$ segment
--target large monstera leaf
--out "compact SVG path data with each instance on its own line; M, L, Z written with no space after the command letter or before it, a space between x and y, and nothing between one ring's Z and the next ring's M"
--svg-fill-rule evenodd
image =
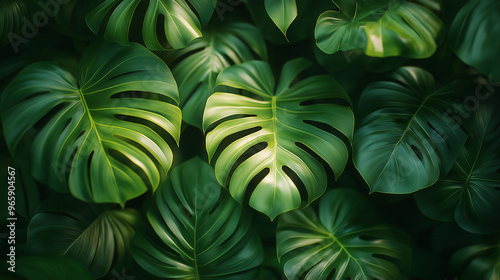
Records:
M49 185L57 191L69 191L76 197L88 202L112 202L121 204L146 192L149 186L155 189L172 164L172 152L165 139L171 136L177 141L180 135L181 109L167 102L178 99L177 86L168 68L160 59L143 47L137 44L127 47L112 43L98 43L84 52L76 77L69 71L54 63L41 62L30 65L18 74L5 90L2 96L2 119L8 146L14 157L19 142L30 129L41 127L32 142L32 159L34 176L40 181Z
M399 266L408 266L411 252L404 236L396 229L390 226L378 223L377 218L367 199L355 191L347 189L336 189L325 194L321 199L319 206L319 218L310 207L302 210L295 210L280 216L277 231L277 241L278 259L285 259L284 272L288 279L322 280L337 279L352 279L369 280L373 279L396 280L401 279Z
M363 93L359 102L360 106L358 111L360 115L359 127L356 131L353 146L353 162L373 192L393 193L398 194L411 193L432 185L436 182L441 174L445 174L450 170L466 139L467 135L458 123L456 116L450 114L451 110L456 102L455 98L456 94L452 86L446 86L442 88L436 88L432 75L423 69L411 67L397 69L390 77L391 81L381 81L370 84Z
M422 212L432 218L443 221L450 221L454 219L463 229L475 233L486 233L500 230L500 128L500 115L498 115L499 106L489 100L481 104L475 114L475 126L465 145L461 150L459 155L450 172L433 186L415 194L416 200Z
M314 156L320 156L333 171L336 178L342 173L348 158L348 150L344 141L339 138L339 134L351 141L353 132L354 117L350 107L335 103L341 100L348 104L350 98L331 76L313 76L295 83L298 75L311 65L307 60L295 59L285 64L281 73L281 80L276 88L271 69L268 63L257 61L244 63L223 70L217 79L217 84L250 93L253 97L225 92L216 92L208 99L204 116L204 130L209 131L206 136L208 156L212 160L217 150L223 148L214 166L217 178L221 184L226 185L230 172L235 169L228 183L230 193L237 201L242 202L250 182L262 172L268 172L251 193L249 202L252 207L273 219L281 213L297 208L301 205L301 193L289 173L295 173L304 185L307 192L307 204L321 196L326 189L327 175L322 165ZM254 153L240 164L237 162L246 153ZM259 150L257 145L265 142L266 148ZM234 141L226 146L220 144L229 139ZM239 139L231 139L237 133L241 134Z
M492 39L500 37L500 27L497 23L500 16L500 2L496 0L471 0L460 11L453 21L449 34L449 39L450 45L460 59L466 63L474 67L479 71L487 75L493 80L500 81L500 55L498 51L500 48L500 41Z
M213 168L197 157L173 169L171 179L157 191L154 205L147 215L154 232L145 231L134 238L132 252L135 259L145 270L156 276L171 279L201 279L206 280L227 279L239 280L256 279L257 267L263 262L263 250L259 239L251 227L250 218L243 210L218 183L215 178Z
M102 204L87 204L73 198L63 197L53 198L45 202L38 208L37 213L30 222L28 229L28 241L26 247L26 255L65 256L75 259L89 269L93 276L97 278L104 276L113 267L123 266L126 259L130 241L135 233L134 227L138 220L138 212L134 209L114 209Z
M465 247L458 250L451 258L451 265L454 271L459 274L461 280L491 280L500 279L500 239L498 235L485 241L481 244Z
M168 52L166 56L167 63L171 65L173 74L179 84L180 104L183 115L183 120L190 124L201 128L204 109L207 99L213 92L217 76L224 68L247 61L258 59L267 59L266 46L262 36L257 28L247 23L238 22L221 25L216 29L210 29L206 30L203 37L195 39L185 48Z
M442 28L442 21L428 7L439 10L441 3L437 0L418 0L414 1L400 0L389 1L385 0L333 0L340 11L327 11L320 15L316 24L315 35L318 47L323 51L330 54L340 51L347 51L353 49L359 49L364 51L366 55L377 57L400 56L414 58L423 58L431 56L436 50L438 37Z
M63 279L86 280L90 280L94 279L88 270L81 264L71 258L63 257L49 257L45 256L41 257L34 257L16 256L16 267L15 272L8 271L9 266L8 262L2 262L0 265L0 275L2 280L21 280L44 279Z
M93 7L86 16L86 21L91 30L97 34L102 25L106 25L104 33L104 38L125 45L129 44L129 36L132 20L141 6L147 6L143 19L142 26L142 30L143 40L147 48L154 50L176 49L185 47L189 42L198 37L202 36L201 25L208 23L218 1L214 0L159 0L97 0ZM161 20L163 28L158 27L156 23ZM165 32L159 38L158 36L161 31ZM193 6L194 10L189 6Z

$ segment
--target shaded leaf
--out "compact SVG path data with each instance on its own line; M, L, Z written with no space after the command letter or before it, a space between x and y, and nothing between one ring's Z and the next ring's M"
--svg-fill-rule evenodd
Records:
M252 229L249 217L242 209L217 182L212 168L198 158L194 158L173 169L171 179L159 189L155 195L156 199L152 209L148 211L148 219L155 232L142 232L134 239L132 251L135 260L148 272L159 277L173 279L201 279L205 280L226 279L255 279L258 270L254 269L262 263L263 259L262 245Z

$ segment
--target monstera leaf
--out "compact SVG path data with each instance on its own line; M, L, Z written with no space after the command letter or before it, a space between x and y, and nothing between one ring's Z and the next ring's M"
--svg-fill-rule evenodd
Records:
M277 231L277 247L279 259L285 259L284 272L288 279L322 280L331 279L354 279L367 280L371 279L398 280L400 273L398 266L408 264L411 253L410 247L406 244L406 239L396 229L389 226L377 223L376 216L365 198L355 191L347 189L336 189L325 194L321 199L319 206L319 219L310 207L302 210L295 210L280 216Z
M73 259L65 257L49 257L45 256L41 257L16 257L16 264L15 273L7 270L9 266L7 262L2 261L0 275L3 280L22 280L45 279L63 279L86 280L90 280L94 279L87 269L82 265Z
M262 246L257 236L251 228L250 218L242 209L217 182L212 168L198 158L194 158L172 170L171 179L157 191L155 205L148 213L148 219L155 232L139 234L134 238L132 252L135 259L145 270L158 277L172 279L201 279L205 280L226 279L256 279L256 268L263 262L263 253Z
M113 209L101 204L87 204L77 200L66 197L56 197L45 202L38 208L37 213L31 221L28 228L28 241L26 247L26 255L33 255L64 256L75 259L89 269L93 276L97 278L104 276L113 266L122 265L125 259L130 241L135 232L134 226L138 219L138 212L134 209Z
M350 107L337 104L340 100L349 105L349 97L331 76L315 76L296 82L297 76L311 65L307 60L295 59L285 64L281 73L281 79L276 89L270 65L260 61L247 62L223 70L217 79L217 85L226 86L249 93L251 97L224 92L216 92L208 99L204 116L204 129L207 133L206 140L209 159L213 159L217 149L223 149L216 161L215 170L218 181L226 186L230 172L235 169L228 183L231 196L242 203L250 181L265 171L265 175L257 185L250 197L250 206L274 219L279 214L299 207L301 203L301 196L306 197L306 193L300 194L296 181L292 180L294 172L303 184L307 193L307 204L321 196L326 189L327 179L325 169L315 156L321 157L338 178L342 172L348 159L348 151L345 143L337 136L342 135L345 141L351 141L353 131L354 117ZM254 153L240 164L237 162L246 153ZM256 147L261 143L267 144L263 150ZM233 140L227 147L220 143ZM240 138L235 140L231 138L238 133Z
M467 137L454 115L449 114L455 103L453 87L436 88L434 80L431 74L419 68L407 67L398 70L389 77L393 80L372 83L366 88L361 97L359 103L360 122L354 138L353 149L353 162L369 186L372 192L395 193L411 193L434 184L441 174L446 174L451 168Z
M422 212L432 218L443 221L450 221L454 219L463 229L475 233L486 233L500 230L500 177L500 117L497 113L499 106L490 101L482 103L476 112L474 129L460 153L450 172L433 186L429 188L416 193L415 197Z
M481 72L488 75L492 79L496 81L500 81L500 56L498 51L500 48L500 41L491 39L500 37L500 27L496 24L500 15L500 2L496 0L471 0L459 12L452 24L449 34L449 39L450 45L460 59L466 63L474 67Z
M439 10L440 6L439 0L418 0L414 1L400 0L389 1L385 0L332 0L341 11L327 11L320 15L317 22L315 31L316 43L321 50L329 54L339 51L347 51L353 49L361 49L369 56L381 57L396 56L415 58L425 58L431 56L436 50L436 41L443 25L441 21L428 7Z
M147 5L142 24L142 33L144 42L147 48L154 50L163 50L171 48L177 49L185 47L189 42L198 37L202 36L200 19L203 24L207 24L215 8L217 0L149 0L98 0L86 16L86 21L91 30L97 34L102 25L106 25L104 33L104 37L108 40L117 42L123 45L129 45L129 36L132 20L136 15L136 10L140 10L141 6ZM162 30L166 38L157 37ZM157 27L157 22L163 23L163 28ZM194 10L191 9L190 5L194 6Z
M489 280L500 279L500 238L496 237L481 244L466 247L459 250L451 257L451 265L454 270L459 273L461 280Z
M203 113L207 99L212 94L217 76L223 69L232 65L260 58L267 59L266 49L264 40L258 29L249 24L241 22L237 22L223 25L216 29L206 30L203 37L195 39L185 48L177 50L167 53L166 60L169 65L173 65L172 70L174 76L179 84L180 103L183 115L183 120L190 124L201 128L202 124Z
M265 0L265 7L268 14L273 21L283 34L283 35L287 36L286 35L288 28L297 16L297 9L296 0Z
M76 197L88 202L112 202L121 204L146 192L149 186L155 189L172 164L172 152L165 139L170 134L177 142L180 133L181 113L179 108L167 102L178 99L177 86L169 70L161 60L143 47L136 44L126 47L110 43L101 43L87 49L82 57L77 78L69 71L52 62L41 62L30 65L18 74L3 93L1 108L3 125L8 146L14 157L19 142L32 127L41 128L32 142L32 165L35 178L58 191L69 191Z

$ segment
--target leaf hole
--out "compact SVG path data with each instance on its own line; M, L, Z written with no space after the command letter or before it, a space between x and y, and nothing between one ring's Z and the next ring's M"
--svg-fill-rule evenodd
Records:
M90 191L92 194L92 195L94 194L93 183L92 185L91 174L91 167L92 161L94 154L95 151L91 151L91 152L87 160L86 167L86 175L88 182Z
M35 123L33 127L38 130L41 129L46 126L49 121L58 113L65 107L65 104L61 103L55 106L51 109L40 119Z
M243 203L244 205L248 205L251 196L254 191L259 183L270 173L270 169L268 168L264 168L266 169L261 170L256 176L251 179L248 185L244 196Z
M413 151L420 161L424 160L423 159L423 156L419 149L414 145L413 144L410 146Z
M362 235L358 237L360 238L359 239L366 241L371 241L378 240L378 238L371 236L366 235Z
M156 37L161 46L168 49L171 48L169 41L168 43L168 38L166 37L165 28L165 24L164 24L166 19L164 15L163 14L159 14L156 19L155 30Z
M306 106L320 104L328 104L339 105L347 107L349 107L351 106L349 102L346 100L342 98L320 98L316 99L311 99L304 101L303 101L298 105L302 106Z
M225 122L232 120L243 118L255 117L258 115L248 114L235 114L223 118L213 123L207 128L205 132L206 134L213 130L214 129L219 125Z
M144 71L137 70L135 71L131 71L120 74L113 77L109 79L110 81L124 76L133 74L142 72Z
M427 122L427 125L438 135L444 140L446 140L445 136L441 133L429 122Z
M214 154L212 158L212 162L215 162L223 151L225 149L232 143L237 140L241 138L245 137L263 129L259 126L260 127L255 127L237 132L228 136L221 141ZM238 165L251 156L267 147L267 143L261 142L247 149L240 157L236 162L233 167L233 168L229 174L228 179L230 179L230 177L234 171L234 170ZM265 146L262 144L265 143Z
M340 139L346 146L346 147L350 147L351 145L348 138L338 130L332 126L328 124L321 122L314 121L310 120L303 120L303 122L309 125L313 126L326 132Z
M287 166L282 166L282 169L285 173L294 183L299 191L300 195L301 193L302 203L306 203L309 201L308 194L307 190L304 184L300 178L292 169Z
M109 149L108 153L109 155L128 167L129 168L140 177L148 188L149 190L153 187L150 182L147 175L142 168L141 168L136 164L128 157L119 151L114 149Z
M317 161L321 164L327 175L327 178L335 178L333 171L325 160L320 156L308 147L305 145L299 142L295 142L295 145L303 150L311 156Z
M151 92L141 91L126 91L122 92L116 93L110 96L111 99L118 99L121 103L117 103L113 106L118 107L127 107L134 108L134 99L146 99L150 100L159 101L177 106L178 103L173 99L167 96L160 94Z

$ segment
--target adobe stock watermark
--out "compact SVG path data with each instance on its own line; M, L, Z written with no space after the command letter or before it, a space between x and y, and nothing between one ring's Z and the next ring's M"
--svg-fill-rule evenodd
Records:
M15 196L15 186L16 176L15 168L8 166L7 171L8 175L7 179L8 187L7 199L8 203L7 210L8 214L7 221L7 227L6 225L8 231L7 236L7 243L11 246L8 246L7 261L9 265L7 269L11 272L15 272L16 258L16 224L17 218L15 212L15 203L16 205Z
M127 272L125 267L123 267L119 273L116 269L113 269L111 272L111 273L114 277L109 280L132 280L136 279L136 276L129 275Z
M236 7L242 3L243 3L243 0L228 0L224 2L222 1L217 1L217 4L215 8L215 13L216 11L218 18L219 16L220 21L223 21L224 19L224 14L228 12L233 12Z
M60 6L66 4L70 2L70 0L40 0L36 3L42 9L34 13L31 19L27 19L24 15L20 20L21 26L20 30L21 34L17 34L13 32L9 33L8 36L9 41L11 44L13 49L16 54L19 52L19 46L22 44L27 44L29 40L35 37L38 33L40 28L44 27L48 24L49 18L53 18L58 14L60 10Z

